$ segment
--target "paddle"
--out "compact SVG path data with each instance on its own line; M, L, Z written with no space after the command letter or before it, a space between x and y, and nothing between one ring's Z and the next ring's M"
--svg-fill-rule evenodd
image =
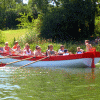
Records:
M5 57L0 57L0 59L5 59L10 57L7 56Z
M34 58L32 57L34 56L27 58L21 60L13 61L15 62L6 63L6 65L7 65L19 62L30 59Z
M22 56L15 56L7 55L9 56L0 57L0 59L4 59L9 58L21 57Z
M20 68L24 67L33 63L43 60L47 58L48 58L48 56L40 59L27 64L19 67Z

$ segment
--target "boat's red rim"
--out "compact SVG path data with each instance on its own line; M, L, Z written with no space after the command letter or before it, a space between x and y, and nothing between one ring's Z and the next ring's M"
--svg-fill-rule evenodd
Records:
M96 58L100 57L100 52L86 52L82 54L76 54L66 55L62 56L64 55L59 55L51 56L43 60L44 61L53 61L66 60L78 59L87 58ZM13 54L9 56L12 56L10 57L14 56L13 59L17 59L20 60L31 57L33 56L29 56L17 55ZM42 58L46 56L38 57L34 57L34 55L32 59L30 59L28 60L34 61ZM10 54L4 53L0 53L2 56L6 56Z

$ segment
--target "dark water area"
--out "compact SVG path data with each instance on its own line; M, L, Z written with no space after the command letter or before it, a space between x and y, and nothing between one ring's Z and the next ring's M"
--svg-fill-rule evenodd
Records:
M14 67L8 66L10 67L0 67L0 100L99 100L100 98L100 71L99 67L97 68L92 69L90 68L52 68L31 68L33 67L27 68L29 67L23 68Z

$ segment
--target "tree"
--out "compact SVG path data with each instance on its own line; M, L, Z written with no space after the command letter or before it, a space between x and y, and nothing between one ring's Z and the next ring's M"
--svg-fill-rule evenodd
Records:
M29 0L28 6L29 4L31 8L32 7L36 7L38 11L43 12L41 13L46 13L48 10L48 0Z
M48 13L45 17L44 15L43 24L41 28L41 36L45 38L53 38L53 40L61 41L68 40L75 40L79 41L77 40L87 39L93 34L94 34L95 25L94 24L95 20L94 22L96 10L96 3L95 5L96 0L92 2L91 0L84 0L86 1L80 0L71 0L73 1L66 0L68 1L62 0L61 3L62 1L62 6L58 7L54 7L51 11L52 12L48 12Z
M15 0L15 2L20 3L24 2L22 1L24 0Z

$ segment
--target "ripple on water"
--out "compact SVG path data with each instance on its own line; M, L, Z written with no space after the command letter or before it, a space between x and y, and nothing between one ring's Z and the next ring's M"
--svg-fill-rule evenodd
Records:
M20 98L12 96L8 96L8 97L1 98L1 100L11 100L9 99L13 100L11 99L16 100L22 100Z
M0 88L6 90L10 90L8 89L13 90L16 88L19 89L21 88L17 85L12 85L8 83L4 84L0 84Z

